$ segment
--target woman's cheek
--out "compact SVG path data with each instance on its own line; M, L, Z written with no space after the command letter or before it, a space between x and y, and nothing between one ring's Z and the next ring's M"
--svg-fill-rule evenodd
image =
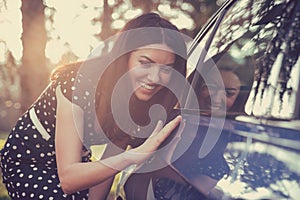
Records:
M234 96L230 98L227 98L226 102L227 106L227 109L230 109L233 105L237 97L238 96Z
M165 85L169 84L170 81L172 76L172 73L168 73L170 74L162 74L161 77L161 81L164 86L167 86Z

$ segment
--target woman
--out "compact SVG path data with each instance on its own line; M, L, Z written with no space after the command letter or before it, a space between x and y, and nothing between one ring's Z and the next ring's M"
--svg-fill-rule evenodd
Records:
M149 110L152 105L159 104L164 108L164 114L168 113L176 103L175 95L168 89L174 87L176 74L184 77L186 73L185 44L177 28L172 24L155 13L148 13L140 16L128 22L119 35L108 55L69 65L56 69L52 75L50 84L36 101L20 119L12 130L1 153L1 164L3 175L3 179L11 199L105 199L109 192L113 180L116 173L132 164L139 164L149 157L161 143L180 122L180 115L162 129L163 119L157 117L153 120L149 115ZM98 144L106 144L106 148L100 161L90 162L91 155L90 146ZM123 116L124 109L129 111L130 116ZM128 151L124 152L128 145L135 147ZM116 87L118 92L114 92Z
M197 134L191 138L192 141L181 157L176 160L172 163L173 167L167 166L168 161L162 159L164 156L155 155L151 162L147 162L128 178L124 187L125 195L121 194L123 198L128 200L159 199L167 200L180 199L190 200L199 199L208 199L213 196L207 197L220 179L229 174L229 167L223 155L225 149L231 132L224 128L214 147L204 158L198 158L199 149L206 136L210 118L200 118L199 125L197 129ZM241 103L239 96L241 84L239 76L231 68L224 67L217 70L212 70L205 75L205 80L201 75L194 86L198 97L197 101L191 101L190 107L199 107L202 115L205 116L215 115L220 116L227 112L241 112L234 109L236 103ZM149 172L143 173L145 168L151 168L151 165L163 165L162 162L166 166L158 170L154 170ZM181 137L189 137L188 131L192 128L186 127L183 133L179 133ZM179 147L175 150L174 148L168 152L172 154L177 152L185 148ZM191 83L196 70L187 78ZM178 174L178 170L184 177ZM182 142L183 145L188 143Z
M219 79L217 73L208 75L205 81L199 81L199 84L195 87L199 88L196 90L199 91L198 99L199 107L202 111L210 113L217 112L224 112L228 113L237 112L242 112L237 109L236 101L238 98L240 93L241 81L237 73L228 67L223 67L219 69L220 78ZM238 102L241 106L245 105L241 103L243 102Z

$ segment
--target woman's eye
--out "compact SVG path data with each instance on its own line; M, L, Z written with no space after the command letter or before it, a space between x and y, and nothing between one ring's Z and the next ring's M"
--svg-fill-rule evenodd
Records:
M234 94L230 92L226 92L226 96L229 97L233 96Z
M139 62L141 65L146 67L151 66L152 63L148 61L143 60L139 60Z
M237 92L233 90L228 90L224 89L226 90L226 95L227 97L231 97L235 95L236 95Z

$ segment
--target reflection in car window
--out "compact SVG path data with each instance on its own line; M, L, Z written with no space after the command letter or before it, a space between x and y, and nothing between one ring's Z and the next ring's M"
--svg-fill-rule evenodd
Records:
M240 0L228 10L210 47L208 54L214 61L218 67L229 66L240 72L243 85L250 95L244 107L247 114L261 117L286 119L299 118L300 110L296 101L299 97L300 49L299 35L300 30L299 9L300 1L270 0ZM242 196L246 199L260 199L268 197L267 199L298 199L300 194L299 179L299 132L285 129L280 131L277 126L271 130L263 126L247 124L249 129L238 129L239 125L235 127L234 132L226 149L224 155L231 171L229 177L220 181L217 186L234 198ZM298 6L293 5L298 2Z
M245 108L246 114L263 117L269 117L289 119L296 117L294 114L297 108L296 100L299 84L300 64L299 60L300 44L297 39L299 34L300 28L299 11L296 10L296 6L292 5L297 1L282 1L248 0L240 0L236 5L232 6L225 16L212 43L208 53L214 60L218 67L223 67L220 65L226 65L238 70L242 76L242 81L245 89L252 89ZM281 10L284 10L284 15L278 15Z
M212 160L221 161L220 157L215 155L204 157L212 159L208 162L221 172L222 166L228 166L230 171L224 170L220 177L213 177L218 181L216 186L211 190L209 195L214 199L257 199L299 199L300 189L300 169L299 120L293 120L298 125L287 124L288 129L278 125L288 120L269 120L274 118L287 119L299 118L300 110L297 100L300 96L299 89L300 59L299 60L300 46L299 38L300 32L300 0L236 0L227 11L215 35L212 30L216 27L216 17L205 29L201 35L201 40L188 59L193 68L198 60L206 43L212 34L214 37L203 63L198 66L200 72L207 72L217 66L220 73L224 69L231 69L237 73L241 81L240 93L247 98L235 104L237 110L241 107L244 112L238 112L238 115L243 114L259 117L256 124L255 118L238 116L250 120L246 122L226 118L227 125L223 127L223 134L229 136L228 140L222 140L223 144L214 146L225 159L224 165L216 165ZM172 165L189 183L202 192L201 188L196 183L203 182L196 174L204 174L201 167L207 162L198 156L199 148L209 140L203 142L203 136L204 130L199 128L194 141L185 154ZM201 73L204 84L196 92L207 92L211 87L210 94L214 94L220 87L211 84L210 80L217 80L207 74ZM182 141L188 137L183 137L177 148L185 146L186 142ZM201 120L205 119L202 108L199 104ZM266 125L266 121L273 121L275 126ZM207 166L203 169L214 169L213 167ZM186 121L191 125L191 118ZM266 117L268 120L261 120Z

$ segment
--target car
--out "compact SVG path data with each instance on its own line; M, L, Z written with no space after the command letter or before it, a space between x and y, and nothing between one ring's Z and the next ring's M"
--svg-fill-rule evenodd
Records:
M200 31L189 48L189 56L188 63L205 78L207 72L216 67L230 66L239 72L242 84L241 91L244 95L244 103L240 103L241 110L233 112L229 110L226 116L215 116L202 110L189 107L189 94L181 111L186 124L176 148L171 150L171 161L170 166L187 182L203 193L197 182L197 176L202 173L204 167L209 168L208 163L217 163L221 155L225 159L228 170L228 174L219 178L217 183L211 191L204 196L209 199L299 199L300 195L300 95L299 87L300 71L300 1L296 0L227 0ZM196 81L198 76L194 76L191 82Z

